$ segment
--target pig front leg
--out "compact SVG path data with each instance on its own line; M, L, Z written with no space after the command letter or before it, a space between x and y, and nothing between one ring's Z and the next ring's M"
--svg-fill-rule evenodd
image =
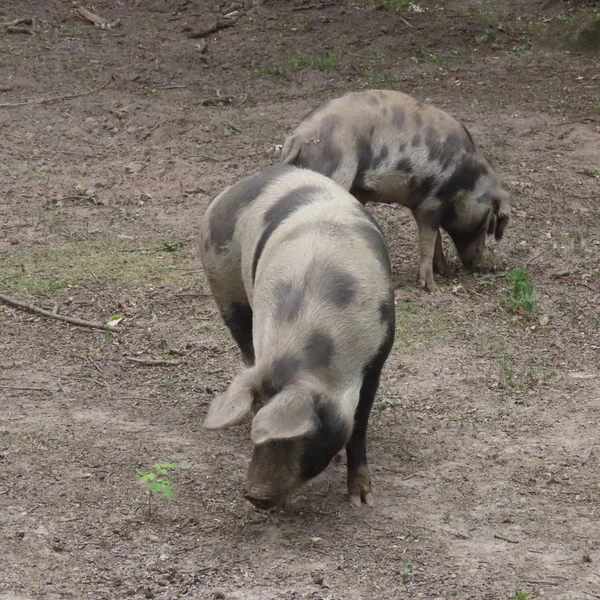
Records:
M436 240L439 234L439 220L435 218L434 214L416 209L412 211L418 227L419 249L419 254L418 281L421 287L430 292L437 292L437 287L434 280L433 268ZM440 250L441 248L441 238L440 240Z
M359 507L364 504L370 507L374 506L374 500L370 474L367 462L366 449L366 437L369 418L371 410L379 384L381 371L393 344L394 334L394 328L393 324L379 352L365 370L365 375L361 388L359 402L355 413L353 433L346 445L347 463L347 482L350 502L352 506Z

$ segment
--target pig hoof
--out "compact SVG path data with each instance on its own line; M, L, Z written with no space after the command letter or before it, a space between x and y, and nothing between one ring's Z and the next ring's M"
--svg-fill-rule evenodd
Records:
M353 507L360 507L364 504L369 507L373 507L375 505L374 498L372 492L368 491L362 491L357 492L350 495L350 502Z
M433 293L437 292L438 290L432 275L430 278L428 276L427 278L419 277L419 284L421 288L428 292Z
M437 287L435 283L433 273L433 269L421 269L417 274L417 280L421 288L429 292L438 292Z
M434 271L439 274L445 277L449 277L451 275L451 271L447 264L443 263L439 264L434 264Z

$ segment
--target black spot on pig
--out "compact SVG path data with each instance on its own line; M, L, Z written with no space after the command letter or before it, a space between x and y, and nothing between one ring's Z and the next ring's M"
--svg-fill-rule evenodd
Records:
M254 282L257 266L265 246L270 237L283 221L301 207L311 203L315 194L319 191L319 187L312 185L308 185L295 189L279 199L264 215L265 228L256 246L253 259L252 270L252 277Z
M364 222L356 225L355 228L356 232L360 235L373 252L383 267L386 273L391 274L391 266L388 249L382 232L378 225L375 222L375 227L371 224Z
M443 144L442 152L439 158L443 169L446 169L465 149L464 138L456 132L452 132L446 139Z
M302 362L300 358L292 355L283 355L276 359L273 363L271 375L263 379L260 390L265 399L270 399L284 388L294 382L298 375Z
M380 318L380 323L388 325L395 322L395 306L394 299L391 293L390 296L384 300L381 301L379 306Z
M241 303L233 303L228 310L222 315L225 323L231 332L232 336L238 345L244 357L250 364L254 363L255 357L253 344L252 327L252 321L253 315L251 307L248 303L243 302Z
M275 316L276 320L292 321L298 317L303 305L306 292L304 288L295 287L290 281L279 281L274 285L275 305Z
M467 229L455 229L449 226L448 232L456 247L459 251L465 248L483 235L486 229L489 212L484 214L480 221L473 226Z
M373 159L371 166L371 168L376 169L386 161L389 156L389 147L384 144L380 149Z
M333 457L343 448L350 434L350 426L346 423L336 409L332 401L320 395L315 400L315 432L306 438L300 459L300 475L304 480L308 480L316 476L326 468Z
M341 308L347 307L356 295L358 286L357 280L350 274L327 265L319 274L318 281L311 282L319 292L324 300L336 307Z
M422 144L422 138L420 133L416 133L413 137L411 143L412 146L416 148L421 146Z
M313 370L329 367L334 353L334 343L331 336L319 330L314 330L310 335L304 347L304 363L307 368Z
M418 112L417 112L414 117L416 127L419 128L421 128L423 124L423 120L422 115Z
M402 107L398 106L394 106L392 114L392 122L395 128L401 129L404 125L406 120L405 112Z
M223 252L232 240L239 217L246 207L252 203L273 180L291 170L289 166L276 165L268 168L243 180L223 193L217 203L213 204L209 220L209 228L210 240L208 245L218 252Z
M401 158L396 162L395 166L395 170L405 173L410 173L412 170L412 164L411 160L407 157L403 157L405 158Z
M379 106L380 102L380 100L379 95L375 94L368 94L366 98L368 106L369 105L375 107Z
M435 184L435 178L432 176L421 178L414 176L409 179L409 195L412 201L417 202L421 202L429 196Z
M340 125L340 120L338 116L330 115L323 118L319 128L318 141L310 139L303 143L296 164L301 167L315 170L329 177L336 171L342 159L343 152L334 142L334 133L336 128Z
M443 202L447 202L453 198L460 191L470 191L474 189L483 171L482 166L472 161L465 160L459 164L450 177L437 191L437 197Z

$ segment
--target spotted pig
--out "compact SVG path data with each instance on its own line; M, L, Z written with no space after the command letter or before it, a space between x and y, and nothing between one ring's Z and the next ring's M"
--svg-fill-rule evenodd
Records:
M402 93L393 91L370 90L348 94L324 103L305 116L292 134L287 137L282 149L281 163L297 165L320 172L332 178L364 203L370 201L402 204L410 209L417 223L420 254L418 280L426 290L435 291L434 270L447 275L448 269L442 249L440 227L449 234L465 267L474 269L482 265L486 232L500 240L510 220L509 195L465 126L445 112Z
M346 447L349 498L352 505L374 504L366 455L367 423L383 367L394 342L395 312L389 255L384 237L376 222L356 199L332 180L316 172L291 166L274 166L249 177L220 193L210 204L201 225L202 261L208 282L224 321L239 347L246 366L225 391L211 402L204 424L207 429L227 428L241 421L247 414L252 413L251 439L255 447L246 478L245 497L261 510L283 504L291 492L324 470L339 451Z

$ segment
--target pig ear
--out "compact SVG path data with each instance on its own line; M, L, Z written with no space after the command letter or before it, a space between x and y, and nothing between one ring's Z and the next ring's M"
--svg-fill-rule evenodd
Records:
M314 401L311 393L303 389L294 387L285 389L274 397L271 401L258 411L253 420L251 436L253 444L262 444L270 441L290 439L302 436L311 432L315 427Z
M235 378L224 393L213 400L210 406L206 417L203 423L203 427L209 429L221 429L226 428L238 423L250 412L254 398L253 381L254 369L247 369Z
M498 189L494 197L494 218L491 220L494 225L493 232L496 240L500 240L503 236L504 232L510 221L511 212L510 211L510 193L503 189Z

